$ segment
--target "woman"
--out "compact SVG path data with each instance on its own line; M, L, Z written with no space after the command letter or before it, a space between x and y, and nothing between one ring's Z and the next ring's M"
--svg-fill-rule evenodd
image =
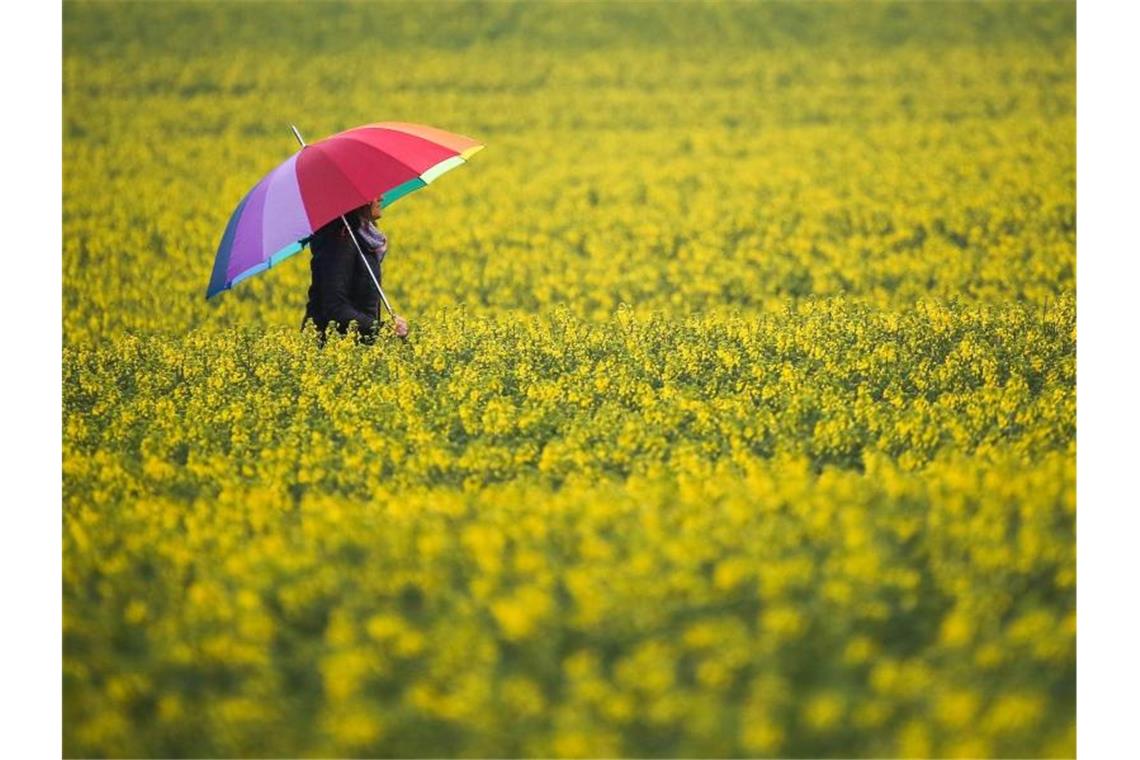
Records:
M382 216L380 199L375 200L344 215L352 229L360 248L359 252L343 221L338 217L316 231L309 239L311 251L311 283L303 326L311 318L323 338L330 322L335 322L338 331L345 335L351 322L356 321L362 343L373 343L380 328L379 310L380 298L374 279L381 280L381 264L387 252L387 237L373 224ZM406 337L409 327L403 318L395 316L393 328L398 337Z

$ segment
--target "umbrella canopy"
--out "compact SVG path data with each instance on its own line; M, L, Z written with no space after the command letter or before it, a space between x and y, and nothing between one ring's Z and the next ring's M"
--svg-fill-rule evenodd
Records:
M302 249L302 240L321 227L349 211L379 198L385 207L462 163L484 146L471 138L422 125L399 122L382 122L350 129L304 146L258 182L239 203L230 218L219 245L206 295L207 299L249 277L271 267Z

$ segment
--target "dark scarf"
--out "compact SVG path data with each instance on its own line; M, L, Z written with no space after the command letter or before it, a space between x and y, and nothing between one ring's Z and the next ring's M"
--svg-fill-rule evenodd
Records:
M386 235L382 232L373 224L371 220L365 220L357 226L355 231L362 247L377 255L378 261L382 262L387 252L388 242Z

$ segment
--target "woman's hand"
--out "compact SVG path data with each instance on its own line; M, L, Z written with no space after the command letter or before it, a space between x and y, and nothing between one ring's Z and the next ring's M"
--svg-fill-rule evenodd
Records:
M395 315L393 327L395 333L398 337L405 338L408 333L408 322L403 318Z

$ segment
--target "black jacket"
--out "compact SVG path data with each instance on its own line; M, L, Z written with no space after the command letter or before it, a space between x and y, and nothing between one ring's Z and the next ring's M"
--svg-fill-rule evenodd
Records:
M312 281L309 291L305 320L312 319L322 335L330 321L336 321L340 333L346 333L349 322L356 321L362 338L370 343L379 327L379 294L352 239L340 218L314 233L310 240ZM362 244L362 249L373 274L380 280L379 256Z

